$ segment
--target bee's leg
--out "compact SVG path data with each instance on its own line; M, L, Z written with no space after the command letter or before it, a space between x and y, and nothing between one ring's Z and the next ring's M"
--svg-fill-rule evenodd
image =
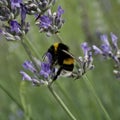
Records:
M60 74L63 68L61 67L60 67L57 72L57 74L53 77L53 81L55 81Z

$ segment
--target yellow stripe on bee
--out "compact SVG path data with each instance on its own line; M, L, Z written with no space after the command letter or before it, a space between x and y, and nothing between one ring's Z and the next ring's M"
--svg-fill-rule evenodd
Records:
M58 48L59 43L54 43L54 46L53 44L55 51L56 53Z
M74 59L72 58L66 58L68 59L64 59L63 64L70 65L70 64L74 64Z

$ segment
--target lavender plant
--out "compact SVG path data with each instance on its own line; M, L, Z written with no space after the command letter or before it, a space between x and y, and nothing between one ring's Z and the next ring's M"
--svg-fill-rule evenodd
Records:
M55 4L55 0L31 0L24 2L21 0L1 0L0 3L0 19L1 23L0 30L0 35L6 38L7 41L21 41L22 44L30 59L31 60L26 60L23 64L24 72L22 69L20 72L24 80L31 82L34 86L38 86L43 85L47 86L49 90L58 102L69 116L72 120L77 120L54 90L52 86L53 80L53 76L55 76L57 72L58 69L56 65L52 67L52 59L53 59L50 53L48 51L46 54L46 60L44 61L37 58L39 56L33 56L27 44L25 44L26 39L26 35L29 31L30 27L30 23L26 21L27 14L33 16L35 20L35 24L38 26L41 33L45 33L49 37L53 35L58 35L61 27L62 27L64 23L64 19L62 17L62 13L63 15L64 11L61 6L59 6L56 12L52 12L51 7ZM76 62L74 66L74 70L72 72L69 76L69 77L74 79L78 79L84 76L88 71L94 69L92 53L92 48L90 47L89 46L87 42L85 42L81 44L81 47L83 51L83 56L76 57L70 53L67 53L72 57L73 57ZM118 69L119 67L119 50L117 44L117 37L113 34L111 34L113 46L116 50L113 52L107 39L106 36L102 36L103 42L104 42L101 48L102 49L100 49L94 45L93 46L93 50L94 48L95 52L103 55L106 57L111 57L116 63L116 70L114 70L114 72L119 78L120 74L120 73ZM92 86L91 89L101 107L105 113L107 118L110 120L110 118L107 112L99 99L94 91L95 90ZM56 78L60 80L60 77ZM90 81L88 85L91 85Z
M120 49L119 49L117 41L118 41L118 37L114 34L112 33L110 34L111 38L111 40L109 43L108 36L106 34L102 35L101 34L101 39L102 43L100 47L98 47L95 45L93 45L93 48L95 52L95 54L101 55L106 59L112 59L115 64L114 63L114 68L113 72L115 76L119 79L120 77Z

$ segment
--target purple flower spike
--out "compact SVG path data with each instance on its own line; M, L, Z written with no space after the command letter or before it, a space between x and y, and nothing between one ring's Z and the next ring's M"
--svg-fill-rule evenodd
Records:
M20 3L22 3L22 0L10 0L11 2L11 6L13 9L17 7L20 8Z
M49 63L43 62L41 65L40 75L43 75L45 77L43 78L48 78L51 72L50 65Z
M92 49L88 46L88 44L89 43L85 42L81 44L81 47L83 51L85 56L88 56L88 52Z
M21 4L21 18L22 24L25 22L27 10L25 7L25 5Z
M32 81L31 77L26 73L24 71L20 71L20 74L23 76L23 80Z
M95 51L95 54L103 54L102 50L97 47L97 46L94 45L92 46L94 51Z
M52 22L50 18L48 16L44 15L40 17L40 28L47 29L51 26Z
M20 33L20 26L18 22L14 20L10 21L10 24L11 32Z
M46 57L47 55L48 62L50 65L52 61L52 57L51 53L47 52Z
M63 13L64 15L64 10L60 7L62 6L59 6L57 12L57 16L60 18Z
M111 49L110 46L106 45L108 44L103 44L102 43L101 48L104 54L110 54L111 53Z
M112 42L115 48L118 49L118 47L117 42L118 38L115 34L111 33L110 35L111 35Z
M31 61L27 61L27 60L23 63L23 67L28 70L29 70L34 73L36 72L36 70L33 65Z
M106 54L104 55L111 53L111 47L109 42L108 39L107 35L103 34L105 35L101 35L101 39L103 43L101 46L101 48L103 52L103 54Z
M101 35L100 37L104 45L105 44L107 45L110 46L107 35L103 34L105 35Z
M89 52L88 55L88 59L90 62L93 61L92 52Z

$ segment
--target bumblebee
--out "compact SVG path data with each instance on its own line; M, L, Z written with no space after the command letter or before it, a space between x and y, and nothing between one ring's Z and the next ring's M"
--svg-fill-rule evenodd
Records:
M48 53L50 53L52 58L51 63L51 67L53 67L57 65L59 66L59 67L56 73L53 78L53 81L57 79L57 77L62 73L60 72L64 72L63 71L68 73L72 73L74 66L74 59L70 53L69 51L69 47L66 45L62 43L53 43L55 44L51 45L47 52Z

